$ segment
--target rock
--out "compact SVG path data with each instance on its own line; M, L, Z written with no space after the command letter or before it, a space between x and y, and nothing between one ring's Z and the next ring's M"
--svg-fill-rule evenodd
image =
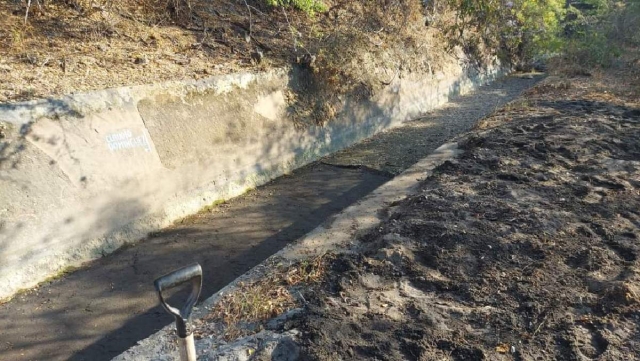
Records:
M264 327L268 330L276 330L282 327L285 323L287 321L293 318L302 313L305 310L301 308L295 308L284 313L268 321Z
M232 343L224 345L216 349L212 350L201 359L211 361L238 361L261 360L286 361L295 361L299 359L300 352L300 348L295 341L299 332L296 330L291 330L281 334L270 331L263 331L259 333L239 339Z
M134 63L136 64L143 65L148 63L149 62L146 56L144 55L143 55L135 58Z
M261 63L264 57L264 53L262 51L258 50L256 51L251 53L251 60L257 63Z

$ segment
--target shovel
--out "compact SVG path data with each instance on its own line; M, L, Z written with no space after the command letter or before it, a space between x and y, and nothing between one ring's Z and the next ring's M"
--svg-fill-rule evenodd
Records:
M159 278L154 281L154 285L158 295L160 303L167 312L175 317L180 353L180 357L181 361L196 361L196 354L193 334L188 331L187 324L193 308L197 301L201 292L202 280L202 268L198 263L176 270ZM162 292L188 282L191 283L191 292L185 303L181 309L176 308L167 304L163 296Z

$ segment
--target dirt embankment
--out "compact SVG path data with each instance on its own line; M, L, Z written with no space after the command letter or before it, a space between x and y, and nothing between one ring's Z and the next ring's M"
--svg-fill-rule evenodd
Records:
M136 2L122 0L96 1L83 0L40 2L34 1L25 24L25 3L0 2L0 19L0 103L55 96L72 92L174 80L194 79L242 71L258 71L285 65L297 64L310 72L309 84L291 97L303 105L297 111L315 120L331 116L340 95L348 94L357 98L368 97L397 77L433 73L454 60L449 56L440 33L434 24L425 25L425 16L430 12L417 1L323 1L328 10L311 15L295 9L269 6L265 0L192 0L188 16L166 6L174 1L148 0Z
M410 360L623 360L640 359L640 108L638 102L638 84L609 75L599 78L549 79L517 101L481 122L476 130L459 140L465 153L455 162L445 162L422 186L422 192L391 208L389 218L377 231L363 238L357 254L336 257L324 282L304 293L308 311L286 327L299 329L304 359L327 360L349 359ZM637 68L625 73L628 79L637 78Z

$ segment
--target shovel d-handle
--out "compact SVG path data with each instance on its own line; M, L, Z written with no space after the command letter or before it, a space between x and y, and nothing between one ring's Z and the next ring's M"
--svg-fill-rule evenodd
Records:
M198 263L182 268L160 277L154 281L154 286L157 292L161 304L167 312L175 317L177 333L180 338L186 338L188 335L187 322L198 299L201 291L202 281L202 268ZM163 297L163 291L179 286L186 283L191 283L191 292L184 305L179 309L168 304Z

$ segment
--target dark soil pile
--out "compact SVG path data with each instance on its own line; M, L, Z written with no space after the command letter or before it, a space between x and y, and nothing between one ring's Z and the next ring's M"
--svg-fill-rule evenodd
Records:
M547 80L521 99L484 120L475 131L459 140L465 154L456 160L444 163L421 186L421 192L392 207L389 218L374 232L364 237L355 254L337 256L324 282L303 294L309 311L286 327L301 330L302 360L623 360L640 359L640 128L640 110L627 86L615 89L604 79Z

